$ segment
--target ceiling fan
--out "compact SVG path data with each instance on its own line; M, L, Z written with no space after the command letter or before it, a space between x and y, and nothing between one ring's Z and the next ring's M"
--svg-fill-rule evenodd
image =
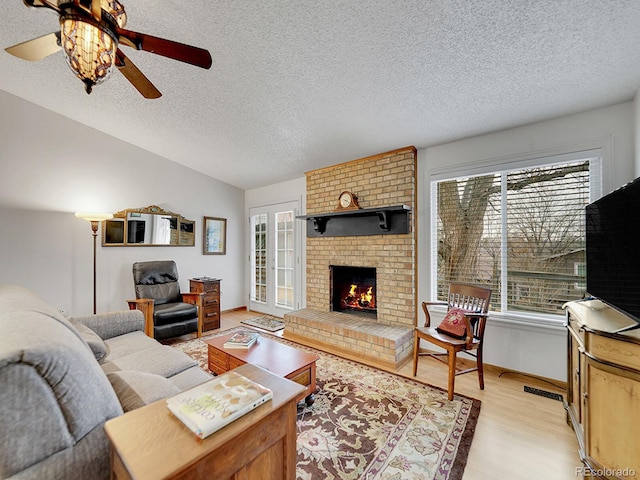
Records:
M127 19L123 5L117 0L23 0L28 7L47 8L57 13L60 18L60 30L7 48L7 52L19 58L31 61L40 60L62 49L68 64L77 77L83 81L87 93L91 93L93 86L102 83L109 75L114 64L133 86L146 98L159 98L162 94L118 47L122 45L160 55L206 69L211 68L212 60L210 53L206 50L165 39L124 29Z

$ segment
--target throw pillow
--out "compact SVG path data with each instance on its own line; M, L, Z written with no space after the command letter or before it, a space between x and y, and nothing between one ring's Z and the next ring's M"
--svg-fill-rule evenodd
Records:
M180 389L168 379L159 375L149 373L140 371L127 370L109 373L107 376L121 404L124 411L127 412L146 405L150 403L179 393Z
M75 321L71 321L72 324L78 332L80 336L88 345L98 362L104 359L109 354L109 347L98 334L82 323Z
M469 313L468 311L460 308L451 308L447 313L439 326L435 327L437 331L456 338L463 339L466 337L466 326L464 320L465 314Z

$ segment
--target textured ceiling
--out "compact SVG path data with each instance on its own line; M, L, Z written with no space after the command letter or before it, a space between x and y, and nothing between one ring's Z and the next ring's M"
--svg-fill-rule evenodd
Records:
M118 72L88 95L67 67L60 52L33 64L0 51L0 89L245 190L303 176L305 171L406 146L423 147L630 100L640 86L640 0L279 0L123 0L128 14L127 28L209 49L213 58L212 70L204 70L155 55L121 47L163 94L162 99L144 100ZM48 10L28 8L19 0L3 0L3 13L0 17L0 46L4 48L57 29L57 16Z

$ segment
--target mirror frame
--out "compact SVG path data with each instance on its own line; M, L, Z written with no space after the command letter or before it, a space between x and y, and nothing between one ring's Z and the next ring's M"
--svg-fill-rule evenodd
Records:
M107 247L138 246L195 246L195 228L196 222L185 218L180 214L164 210L156 205L152 205L142 208L135 208L122 210L114 214L112 219L102 221L102 246ZM127 241L128 237L128 218L130 213L160 215L174 217L176 218L176 227L178 243L159 244L143 243L131 243ZM123 228L118 232L118 236L122 235L122 242L107 242L107 232L111 225L115 226L121 223Z

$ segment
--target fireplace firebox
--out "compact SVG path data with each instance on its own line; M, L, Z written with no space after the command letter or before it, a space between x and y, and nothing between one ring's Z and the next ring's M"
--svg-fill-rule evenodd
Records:
M332 265L330 268L330 280L331 290L330 292L331 310L357 314L373 318L377 318L376 292L376 268L372 267L346 266L340 266Z

